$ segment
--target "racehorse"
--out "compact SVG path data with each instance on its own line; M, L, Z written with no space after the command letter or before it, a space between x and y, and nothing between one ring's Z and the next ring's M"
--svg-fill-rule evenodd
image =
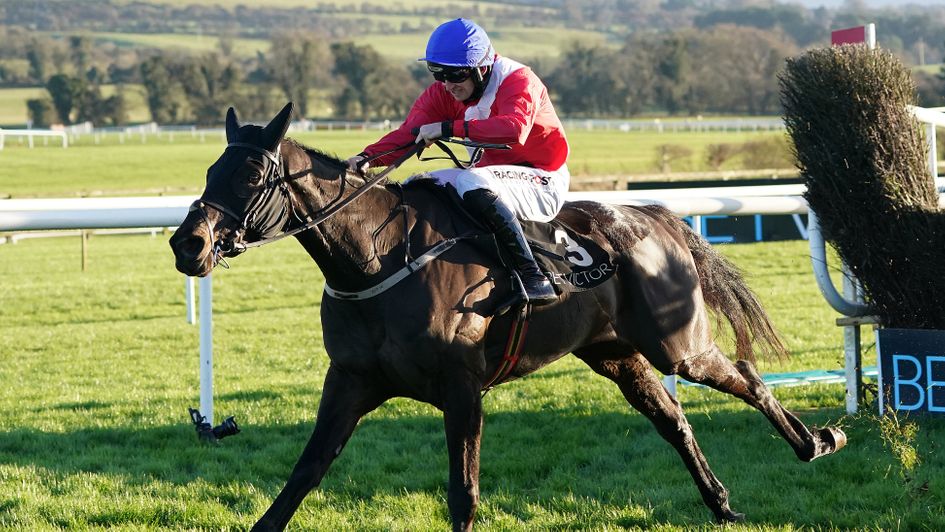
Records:
M220 262L258 244L293 234L323 272L327 289L320 306L324 343L330 359L314 430L283 490L255 526L257 530L283 529L306 495L319 483L362 417L392 397L407 397L432 404L443 412L449 457L448 507L454 530L471 530L479 498L479 462L483 390L501 366L514 312L496 315L495 309L516 287L500 257L473 239L458 239L470 226L428 188L386 182L379 186L365 176L349 171L345 162L285 138L291 114L291 102L267 126L240 125L232 107L226 115L227 147L208 171L206 188L170 240L179 272L204 277ZM615 206L585 201L567 203L557 218L612 253L617 273L591 290L562 294L556 303L533 309L517 363L505 379L518 378L572 353L595 372L615 382L630 404L646 416L678 453L718 522L740 521L745 516L730 509L727 490L713 474L678 403L663 386L653 368L731 394L761 411L804 462L835 452L847 443L839 427L809 428L774 399L753 366L754 347L787 354L763 308L738 271L682 221L663 208ZM402 271L412 252L449 240L456 245L378 293L369 291ZM712 338L710 309L719 322L724 318L734 330L737 362L730 361ZM336 294L367 293L353 300Z

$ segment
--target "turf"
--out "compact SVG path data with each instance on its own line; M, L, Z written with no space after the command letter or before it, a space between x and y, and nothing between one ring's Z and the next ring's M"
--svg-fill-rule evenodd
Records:
M185 409L198 403L198 329L185 321L184 278L174 270L166 233L152 236L93 236L89 242L88 269L82 272L79 238L30 239L0 246L0 384L0 529L245 529L274 499L310 433L327 364L318 317L323 278L298 244L287 240L245 254L214 274L214 339L217 420L234 414L244 431L217 447L199 446ZM510 530L655 528L665 530L712 529L711 519L681 461L644 418L628 407L616 389L571 357L486 395L479 529ZM680 399L712 468L731 492L732 507L749 518L733 530L868 529L936 530L945 527L944 461L938 446L945 432L939 419L879 420L868 405L859 416L845 416L841 384L775 389L775 395L808 424L840 423L851 439L843 452L803 465L761 415L738 401L709 390L681 387ZM292 524L303 530L425 530L449 528L445 497L447 459L440 415L433 407L402 399L391 401L367 417L318 490L308 496ZM84 138L68 149L8 144L0 172L2 191L17 197L198 191L204 170L222 149L220 134L177 133L175 137L133 137ZM761 361L763 373L842 368L841 332L815 286L805 241L721 246L721 251L743 270L794 354L788 359ZM574 132L571 141L599 173L637 167L631 155L674 135ZM373 131L323 131L299 135L300 140L340 154L354 153L379 134ZM867 362L875 356L870 331L864 330ZM714 133L701 138L717 142L728 134Z
M0 529L243 529L259 516L277 493L309 434L327 361L318 323L322 276L297 244L288 240L245 254L214 274L214 337L217 417L235 414L244 431L216 448L198 445L185 410L197 404L197 328L186 323L182 277L175 272L165 235L150 236L98 236L91 238L88 271L81 272L77 238L39 239L0 246L0 334L4 335L0 396ZM570 357L536 374L487 394L482 464L482 500L478 524L481 530L657 528L667 530L711 529L710 516L677 456L642 416L630 410L615 388ZM842 423L851 439L841 454L802 464L761 415L738 401L711 391L683 388L679 396L712 467L731 492L733 509L748 513L749 521L734 530L793 530L803 528L939 529L945 525L941 480L945 465L936 443L945 435L940 420L918 420L918 436L910 442L906 431L886 426L886 437L918 452L919 463L909 470L883 439L884 430L874 415L843 416L840 384L776 389L779 399L809 424ZM441 417L431 406L395 399L368 416L319 489L307 498L292 524L297 530L424 530L449 528L445 504L446 456ZM812 282L804 242L725 246L722 250L744 269L796 355L788 361L762 364L763 371L838 367L841 336Z

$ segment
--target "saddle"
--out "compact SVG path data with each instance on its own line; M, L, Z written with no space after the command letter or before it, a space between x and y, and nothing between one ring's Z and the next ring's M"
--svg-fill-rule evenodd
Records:
M611 254L592 239L576 231L559 220L555 219L549 222L521 221L522 227L539 267L552 283L558 293L579 292L593 288L609 280L616 271L616 262ZM484 253L508 264L501 251L492 238L490 230L466 211L457 190L451 185L442 186L423 178L412 180L402 185L404 191L405 203L409 204L413 191L424 190L445 205L462 223L472 227L481 234L490 234L489 240L473 239L474 244Z

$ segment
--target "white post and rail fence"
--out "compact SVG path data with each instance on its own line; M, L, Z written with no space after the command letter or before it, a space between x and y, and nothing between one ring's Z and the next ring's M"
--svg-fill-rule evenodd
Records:
M4 149L6 137L15 137L26 138L30 148L34 148L34 137L44 138L44 144L49 138L54 137L60 140L63 148L68 147L68 137L66 132L61 130L27 129L8 129L0 128L0 150Z
M0 200L0 232L47 230L175 227L185 218L194 196L166 196L161 197L136 197L57 199L18 199ZM777 214L807 214L809 209L802 196L804 185L775 185L754 187L729 187L717 189L687 189L614 192L574 192L569 195L572 200L590 199L607 203L632 205L661 204L681 216ZM199 316L200 332L199 361L201 412L213 425L212 298L212 275L200 280ZM819 285L835 299L836 292L827 274L823 241L814 237L811 241L813 262ZM188 304L187 320L194 323L194 294L191 278L186 283ZM856 390L859 383L848 378L848 390ZM819 235L814 217L813 226L808 229L811 235ZM675 387L675 380L667 379L668 387Z

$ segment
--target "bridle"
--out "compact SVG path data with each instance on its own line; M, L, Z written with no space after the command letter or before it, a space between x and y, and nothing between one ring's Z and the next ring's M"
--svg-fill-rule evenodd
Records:
M211 250L211 266L220 263L228 269L225 257L238 255L253 247L257 247L295 235L319 225L340 211L385 178L412 156L420 154L427 146L423 143L411 142L364 159L362 164L407 148L405 152L381 172L373 176L348 196L343 198L347 172L342 176L342 183L337 196L312 216L300 216L289 196L288 182L309 173L310 169L291 177L281 155L281 144L272 152L253 144L242 142L229 142L226 148L244 148L261 154L265 157L266 165L263 175L262 191L251 199L242 216L224 202L219 200L197 199L189 208L189 212L198 211L207 224ZM209 206L241 222L234 237L224 242L214 242L212 226L204 206ZM439 139L434 143L445 151L458 166L465 167L475 161L463 162L456 158L443 142L448 142L480 149L511 149L506 145L491 144L455 139ZM261 235L259 239L249 242L244 241L247 230L252 230ZM287 231L291 216L304 223Z
M289 198L288 182L310 172L310 169L291 177L281 155L281 145L273 152L250 143L230 142L226 149L243 148L262 154L266 162L261 192L252 198L241 215L224 201L199 198L189 207L189 212L197 211L207 224L211 248L213 266L220 263L228 267L224 257L238 255L250 248L256 247L298 234L314 227L330 218L385 178L405 161L425 148L424 144L407 144L374 156L370 160L407 148L409 149L383 171L373 176L347 197L343 197L346 180L342 175L342 185L337 196L312 216L300 216ZM223 242L214 242L213 228L205 209L207 205L239 221L239 226L235 233L236 237ZM249 229L259 234L260 238L250 242L243 241ZM290 219L290 208L295 219L304 223L287 231Z
M285 201L289 193L286 180L282 174L284 166L280 146L273 152L249 143L239 142L230 142L226 148L245 148L263 155L265 165L261 192L253 196L245 208L244 215L237 214L237 210L221 199L211 200L205 197L206 192L190 206L189 212L197 211L207 225L210 242L212 267L219 263L228 268L224 257L237 255L245 251L246 247L242 241L247 231L251 229L264 236L277 234L288 222L288 206L291 202ZM236 238L225 241L214 241L213 228L206 211L206 206L212 207L227 216L239 221L239 226L236 232ZM282 202L277 201L281 196Z

